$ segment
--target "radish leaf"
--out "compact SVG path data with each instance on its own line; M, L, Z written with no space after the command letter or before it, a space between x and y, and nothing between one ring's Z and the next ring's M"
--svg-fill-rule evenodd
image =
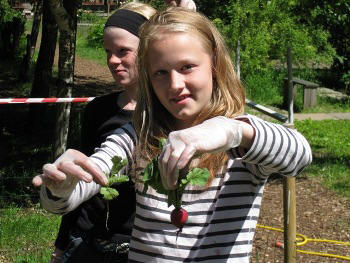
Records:
M110 175L112 176L108 177L108 181L106 186L101 187L100 192L105 200L111 200L115 198L119 195L118 191L116 189L109 187L115 184L117 184L129 181L129 177L125 175L117 175L122 168L127 164L127 160L126 159L122 160L119 156L116 156L112 158L112 162L113 164Z
M104 199L107 200L111 200L117 197L119 194L117 190L113 188L109 187L101 187L100 192L103 196Z

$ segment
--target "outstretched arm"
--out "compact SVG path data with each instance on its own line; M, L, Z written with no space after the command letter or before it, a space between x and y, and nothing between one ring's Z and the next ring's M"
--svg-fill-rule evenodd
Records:
M104 185L108 182L105 174L109 174L113 165L112 160L113 156L118 156L123 159L127 159L131 167L133 160L132 156L134 147L136 140L136 136L133 128L130 124L126 124L121 128L116 130L114 134L108 137L106 141L98 148L96 153L89 157L78 151L72 149L68 150L52 164L45 164L43 168L43 174L34 178L32 182L34 186L41 186L41 190L40 194L43 207L50 212L63 214L76 208L79 204L88 199L99 191L100 185ZM126 170L119 171L127 174L129 167L125 167Z
M187 129L171 132L168 137L167 144L163 149L159 159L159 165L163 184L165 188L170 189L176 188L178 178L180 169L184 168L191 160L194 155L202 153L228 152L235 158L241 159L247 169L257 176L264 179L270 175L276 173L286 176L294 176L301 172L307 165L311 163L312 157L310 146L304 137L295 130L289 129L280 125L267 122L252 116L242 116L234 119L223 117L216 117L205 121L201 124Z

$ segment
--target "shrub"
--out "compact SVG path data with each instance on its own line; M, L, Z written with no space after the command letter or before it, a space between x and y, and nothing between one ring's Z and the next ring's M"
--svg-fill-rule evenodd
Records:
M106 21L106 19L101 19L95 24L89 28L87 37L88 45L95 48L99 48L103 47L103 35L104 25Z

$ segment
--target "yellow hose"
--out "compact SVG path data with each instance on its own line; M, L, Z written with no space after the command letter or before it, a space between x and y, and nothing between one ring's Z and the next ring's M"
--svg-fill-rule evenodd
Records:
M297 242L296 246L300 246L304 245L309 242L316 242L331 243L341 245L350 246L350 242L346 242L334 240L320 239L312 239L307 237L307 236L300 234L296 234L297 238L296 237ZM311 251L299 250L295 250L299 253L301 253L313 255L336 258L345 260L350 261L350 257L333 254L318 252ZM283 229L267 226L265 226L258 224L257 227L269 230L271 230L279 232L284 232L284 230Z

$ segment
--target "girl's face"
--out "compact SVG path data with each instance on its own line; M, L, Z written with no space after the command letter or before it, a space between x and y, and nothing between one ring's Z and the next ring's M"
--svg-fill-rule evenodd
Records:
M159 38L150 42L148 52L148 73L153 86L154 91L159 100L164 106L174 117L176 121L176 128L181 129L193 126L193 122L204 107L207 106L211 98L213 86L212 61L211 55L206 51L199 39L186 33L168 33L163 35Z
M106 52L107 58L107 64L112 75L114 79L119 86L123 88L128 88L137 84L137 76L138 78L137 70L135 64L139 42L139 38L127 31L123 29L115 27L108 27L104 33L104 47Z

